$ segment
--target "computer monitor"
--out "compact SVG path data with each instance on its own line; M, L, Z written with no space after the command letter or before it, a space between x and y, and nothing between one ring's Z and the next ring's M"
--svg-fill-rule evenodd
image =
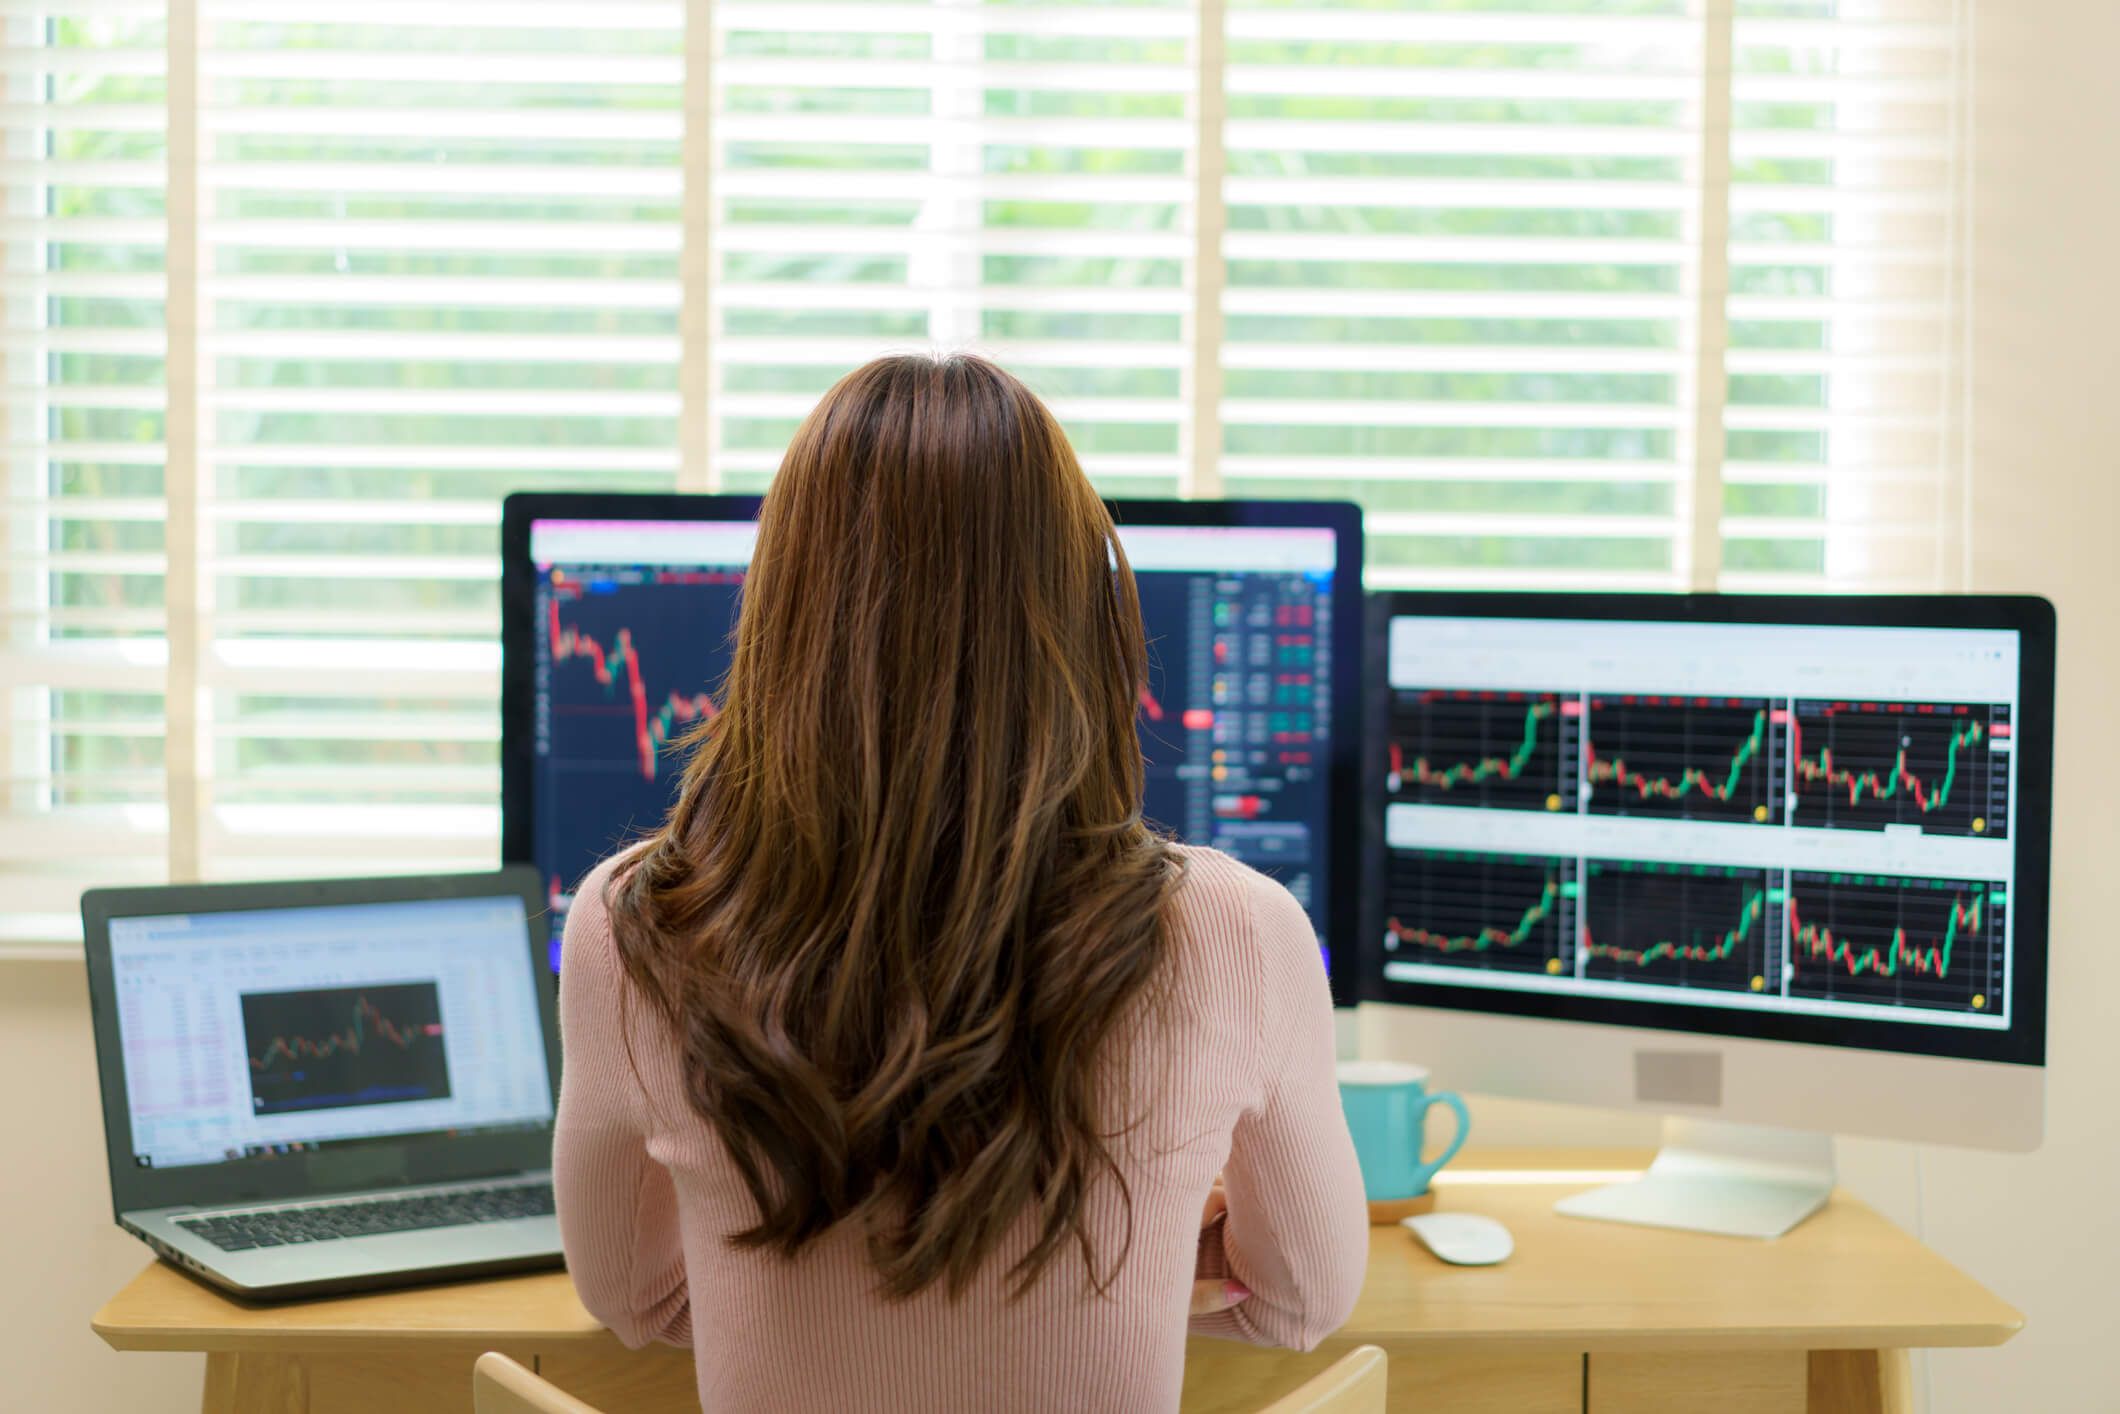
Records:
M1281 879L1310 911L1339 997L1352 1000L1354 939L1359 928L1362 549L1360 510L1347 503L1113 501L1110 505L1138 585L1152 660L1139 720L1147 771L1146 815L1184 840L1215 846ZM503 854L537 865L553 911L563 914L576 883L601 859L661 823L683 764L672 744L716 707L755 531L756 498L582 493L511 496L503 520Z
M1362 1052L1422 1060L1464 1087L1503 1095L1653 1109L1699 1120L2023 1149L2038 1144L2042 1130L2054 620L2044 600L1988 597L1758 597L1392 593L1372 603L1372 882L1365 905ZM1661 1183L1575 1204L1588 1215L1753 1232L1773 1215L1734 1219L1720 1196L1676 1182L1684 1162L1662 1162ZM1788 1147L1698 1126L1665 1154L1727 1141L1754 1163L1807 1162ZM1824 1194L1810 1187L1763 1204L1791 1222Z

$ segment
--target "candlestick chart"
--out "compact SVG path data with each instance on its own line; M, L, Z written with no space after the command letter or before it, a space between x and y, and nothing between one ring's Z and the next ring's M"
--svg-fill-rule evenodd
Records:
M451 1094L437 984L428 981L241 994L240 1002L254 1112L261 1115L448 1098Z
M1576 901L1575 860L1543 856L1440 850L1397 850L1389 856L1384 946L1388 956L1407 961L1444 963L1463 968L1559 975L1572 969L1570 945Z
M742 580L741 568L672 569L553 567L540 588L537 859L556 904L565 905L579 879L620 844L658 826L672 801L683 765L685 735L715 714L715 695L727 670Z
M1577 700L1554 693L1445 690L1400 690L1394 694L1390 714L1386 787L1393 800L1428 804L1547 811L1574 809L1576 792L1574 745Z
M1783 736L1774 729L1775 704L1765 699L1610 695L1590 698L1585 733L1583 777L1591 813L1763 824L1782 823Z
M1961 880L1792 870L1789 887L1790 995L1915 1008L1994 1013L2002 1011L2007 983L2003 949L2007 895L2003 885Z
M1585 866L1583 924L1580 939L1586 976L1601 980L1758 993L1779 989L1775 955L1779 931L1779 908L1775 893L1776 871L1710 865L1591 860Z
M2004 706L1799 700L1793 706L1792 745L1796 824L1845 829L1917 828L1926 833L2007 838L2009 818L2009 748L2012 743L2010 715Z

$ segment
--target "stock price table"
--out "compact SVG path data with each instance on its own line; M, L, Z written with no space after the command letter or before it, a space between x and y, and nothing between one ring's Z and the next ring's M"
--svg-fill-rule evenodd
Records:
M1281 880L1322 926L1325 781L1329 749L1330 597L1323 583L1301 574L1137 572L1143 615L1149 634L1149 678L1137 718L1146 765L1145 814L1150 821L1194 844L1212 845Z

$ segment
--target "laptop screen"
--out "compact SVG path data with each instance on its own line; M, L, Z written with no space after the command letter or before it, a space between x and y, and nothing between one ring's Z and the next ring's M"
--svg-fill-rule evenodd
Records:
M554 1117L524 900L505 895L116 918L109 923L116 1013L136 1166L156 1169L270 1159L345 1144L418 1135L543 1127Z

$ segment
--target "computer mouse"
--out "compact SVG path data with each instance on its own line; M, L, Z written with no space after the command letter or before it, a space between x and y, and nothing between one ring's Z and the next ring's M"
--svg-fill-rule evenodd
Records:
M1514 1252L1513 1238L1507 1228L1496 1220L1474 1214L1451 1212L1431 1212L1404 1218L1401 1223L1433 1253L1444 1261L1459 1265L1487 1265L1502 1262Z

